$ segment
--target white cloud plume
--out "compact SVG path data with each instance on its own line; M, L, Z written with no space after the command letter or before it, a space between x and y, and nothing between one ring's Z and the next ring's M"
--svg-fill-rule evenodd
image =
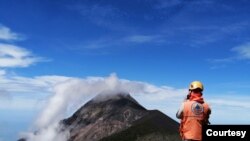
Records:
M10 41L11 40L18 40L22 39L22 36L21 35L11 31L11 29L7 27L0 24L0 40Z
M34 56L31 52L24 48L17 46L9 44L4 44L0 43L0 67L6 68L7 67L26 67L37 62L38 62L45 60L39 57Z
M185 90L178 90L168 87L156 87L156 86L140 82L126 80L118 79L116 75L113 74L108 77L90 77L83 79L72 78L59 84L54 87L54 95L50 99L47 105L37 120L36 124L38 128L42 128L46 127L59 120L63 118L65 110L72 103L78 103L80 106L82 101L78 99L87 99L88 97L92 97L96 95L101 93L114 94L121 92L129 93L133 95L143 94L150 95L156 97L151 99L166 99L172 97L182 97Z
M27 141L67 141L67 140L69 136L69 132L67 131L61 131L61 128L59 124L57 123L53 123L55 124L48 126L50 127L40 129L36 134L27 132L25 133L21 133L22 136L25 136Z

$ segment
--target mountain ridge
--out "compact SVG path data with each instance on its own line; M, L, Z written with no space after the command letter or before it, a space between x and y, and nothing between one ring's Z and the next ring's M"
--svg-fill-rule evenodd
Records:
M70 137L69 141L115 141L126 140L126 137L133 136L127 140L130 141L137 140L137 135L141 136L140 139L146 135L154 133L159 134L165 141L167 136L174 136L177 140L179 139L178 130L179 124L175 121L161 112L157 110L148 110L138 103L130 94L124 93L117 93L119 94L107 95L98 95L91 100L85 104L79 109L70 117L63 120L63 123L70 132ZM138 132L138 129L143 130L142 132Z

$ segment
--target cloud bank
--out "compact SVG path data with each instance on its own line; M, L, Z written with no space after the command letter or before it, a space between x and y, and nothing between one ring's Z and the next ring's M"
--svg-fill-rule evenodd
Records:
M39 81L44 83L36 83L38 85L42 85L46 82L50 88L48 88L48 92L52 93L46 102L41 112L38 116L34 123L33 128L30 132L22 133L21 135L26 138L30 141L39 141L44 140L48 141L57 140L66 141L68 137L69 133L68 131L61 131L59 120L63 119L73 112L81 106L88 100L94 97L98 94L115 94L121 92L129 93L139 101L144 106L149 109L158 109L175 119L174 115L184 97L185 97L187 90L185 89L176 89L171 87L163 86L157 86L144 82L127 80L118 78L115 74L111 74L110 76L106 77L92 77L82 78L64 77L54 76L50 78L50 76L40 77L36 77L34 81ZM245 97L239 101L233 97L225 99L221 94L219 99L215 97L206 99L211 105L213 110L212 115L212 123L225 122L229 123L233 120L227 117L226 121L224 115L223 117L223 113L227 115L232 111L239 111L236 113L240 113L249 110L250 106L249 101L248 103L249 98ZM245 114L244 120L241 118L245 123L249 117L250 119L250 114ZM223 107L230 107L223 110L220 109ZM238 117L235 114L234 118ZM47 79L48 81L43 81Z

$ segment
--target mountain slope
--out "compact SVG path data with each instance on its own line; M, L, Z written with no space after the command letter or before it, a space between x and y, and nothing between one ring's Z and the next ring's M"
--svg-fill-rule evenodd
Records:
M94 98L88 102L80 108L70 117L59 122L62 127L58 132L60 132L65 130L69 131L69 137L67 141L180 141L178 130L179 124L175 121L161 112L157 110L147 110L128 94L119 93L121 94L109 95L99 95ZM18 141L24 141L27 139L23 138Z
M153 111L149 111L149 113L140 119L134 122L132 126L125 130L102 139L99 141L180 141L179 135L178 132L178 127L179 125L172 119L157 110L151 110Z

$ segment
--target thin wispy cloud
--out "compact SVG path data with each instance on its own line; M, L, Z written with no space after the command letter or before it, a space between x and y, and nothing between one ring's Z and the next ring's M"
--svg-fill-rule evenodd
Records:
M156 5L154 7L158 9L171 8L171 7L180 5L184 3L186 3L184 4L188 3L182 0L156 0Z
M119 48L137 47L137 45L148 43L154 44L157 45L161 45L161 44L166 42L167 41L163 38L165 37L160 35L155 35L133 34L134 35L129 35L125 36L112 38L113 37L104 37L99 39L83 42L85 43L81 43L81 45L77 45L73 47L70 47L71 50L81 50L86 52L87 51L95 51L96 54L98 50L100 52L97 54L109 54L110 49L115 49L119 50ZM103 52L104 51L106 52Z
M236 61L236 57L229 57L227 58L212 59L208 59L208 60L210 63L219 64L221 63L222 64L235 62Z
M243 44L239 46L232 48L232 51L237 53L237 57L240 59L250 59L250 42Z
M152 0L152 1L156 2L155 8L163 9L164 8L168 8L180 5L184 5L193 4L197 6L198 5L210 5L214 4L214 1L212 0L204 0L200 1L192 0Z
M227 64L233 63L238 60L237 57L233 56L232 57L224 58L209 59L206 60L210 63L210 66L211 64L210 69L214 70L215 69L220 69L225 68L229 65Z
M230 95L221 93L216 95L219 95L217 96L208 96L207 100L208 100L212 108L212 114L211 118L212 124L247 124L249 123L250 113L245 111L247 111L250 109L250 105L249 100L250 100L248 95L241 95L238 93L232 94ZM240 116L238 115L242 115L243 112L244 114L244 116ZM233 118L237 119L233 122ZM237 84L238 83L234 84L237 85Z
M102 6L97 4L93 5L80 5L79 7L79 5L75 8L78 8L79 12L84 16L90 18L96 22L98 23L96 24L100 24L104 23L104 21L108 20L115 19L115 20L120 17L120 10L115 8L110 5L106 6Z
M91 50L107 48L111 48L115 46L119 46L120 44L118 40L120 39L103 38L100 39L89 41L83 44L83 46L80 46L79 49L91 49Z
M104 4L97 3L93 4L85 4L81 3L77 5L70 6L70 9L76 11L82 15L87 22L91 22L99 26L109 29L115 29L115 31L121 32L125 33L124 37L124 41L130 41L130 43L145 43L161 38L151 35L156 33L160 36L165 38L165 40L171 41L175 42L175 39L178 39L178 43L186 45L193 47L198 47L203 46L220 41L228 37L235 36L240 32L244 30L249 27L247 22L240 21L237 23L223 24L225 23L220 24L209 22L209 23L200 24L201 19L197 25L191 24L189 20L184 18L182 14L178 15L187 11L195 12L194 7L208 5L213 6L214 1L207 0L200 2L195 1L169 0L165 1L163 0L149 1L145 2L143 6L147 6L150 12L139 12L133 15L129 9L123 9L119 8L119 5L113 4L108 2ZM133 33L139 33L140 27L136 25L132 26L130 25L130 21L134 19L139 23L143 22L142 26L147 26L145 23L152 20L164 22L165 20L165 25L160 25L159 28L157 22L151 22L156 26L149 25L154 28L155 33L152 33L148 35L130 35L130 37L125 37L127 35ZM95 48L103 48L114 45L119 45L119 39L116 37L110 41L106 39L104 34L102 38L84 45L88 49ZM169 27L169 19L172 19L171 23L178 22L174 27ZM153 30L150 28L143 28L147 30ZM180 22L184 24L182 24L177 20L184 19ZM151 17L145 19L141 17ZM141 2L135 1L136 4ZM157 16L152 14L157 13Z
M239 33L243 32L244 31L249 30L249 22L240 21L242 22L229 23L231 24L226 23L222 25L218 24L202 25L191 25L173 28L172 30L179 33L184 34L189 34L189 37L187 37L188 40L186 41L189 45L197 47L202 47L202 46L218 42L219 41L223 40L229 37L232 38L237 38Z
M244 99L246 100L237 101L232 99L225 100L221 99L210 100L212 101L210 103L214 105L220 105L233 107L237 108L237 107L241 108L250 109L249 98L247 97L245 97L249 99L248 100Z
M124 41L130 42L133 43L140 43L155 42L159 42L163 41L160 36L152 35L131 35L133 36L129 36L125 38L124 37Z
M16 33L12 31L11 30L11 29L7 27L0 24L0 40L10 41L15 40L22 40L23 39L23 35Z
M243 89L247 90L245 89L250 89L250 86L248 81L235 81L231 82L227 82L219 83L216 84L218 88L229 89L231 88L245 90Z
M97 3L95 4L84 4L82 3L80 4L68 6L68 9L78 12L86 21L87 22L89 22L100 27L103 27L111 30L120 31L127 32L125 31L130 31L132 28L125 24L124 23L124 19L128 18L127 17L127 15L125 11L122 11L118 8L111 4L103 5Z
M166 1L162 0L158 0L154 1L150 0L146 1L143 3L139 0L134 0L131 4L130 8L122 9L121 5L117 5L117 3L107 2L105 4L100 2L96 2L95 4L87 3L89 4L83 3L79 3L75 5L68 6L68 9L78 12L86 21L86 22L90 22L98 26L103 27L110 30L122 32L129 33L136 31L141 31L141 29L145 30L146 29L140 26L146 26L145 23L150 22L157 26L159 21L168 21L177 15L181 13L186 6L190 3L185 1L179 0L168 0ZM138 5L138 4L142 7L134 10L132 5ZM135 25L131 24L131 21L135 21L141 24ZM139 11L142 8L147 8L147 11ZM152 25L148 26L148 30L151 30ZM127 2L120 2L123 3L127 5Z
M250 58L250 42L248 42L243 44L242 44L238 46L231 48L232 49L228 51L232 51L230 52L234 53L230 56L225 58L209 59L208 60L213 66L210 68L215 69L224 67L228 66L226 65L232 63L245 60L249 60Z
M231 11L226 8L226 5L231 5L218 2L211 0L198 1L192 0L188 1L178 0L148 0L141 6L147 8L147 11L141 12L139 8L136 14L134 14L128 9L118 8L121 6L114 3L107 2L105 3L95 2L95 4L91 3L82 3L75 5L70 6L70 9L74 10L81 14L86 20L88 22L90 21L95 24L109 29L115 29L115 31L121 31L125 33L138 32L141 30L140 25L144 26L143 30L151 31L151 27L153 27L154 31L161 36L164 36L167 40L175 42L175 39L178 39L179 44L186 45L193 47L197 47L204 46L220 41L229 37L235 39L240 32L244 31L249 28L249 24L247 20L243 21L243 20L236 22L235 21L229 22L220 22L222 23L210 22L213 21L217 21L219 17L212 17L213 20L208 21L202 18L196 22L197 26L194 23L190 24L190 19L184 18L189 15L184 13L191 13L190 15L196 14L197 14L197 9L203 9L205 13L214 8L216 13L220 8L223 12L226 11ZM142 42L150 40L151 38L134 35L134 37L132 36L128 40L136 42ZM99 45L94 43L90 43L86 48L101 48L106 45ZM131 20L135 20L137 24L131 26ZM140 4L142 1L134 1L135 4ZM169 23L176 23L175 25L169 26ZM158 27L158 21L161 23ZM148 22L152 24L144 24ZM197 16L203 16L198 14ZM229 17L225 17L226 20Z
M24 48L14 45L8 44L4 44L0 43L0 68L6 68L23 67L27 67L38 62L45 61L45 59L36 56L31 52Z

